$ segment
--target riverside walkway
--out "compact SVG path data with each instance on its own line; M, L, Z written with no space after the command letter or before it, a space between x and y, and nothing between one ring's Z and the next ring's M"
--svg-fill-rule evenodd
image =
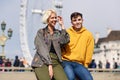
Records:
M35 74L32 68L22 68L16 67L18 68L14 67L0 67L0 70L8 70L6 71L0 71L0 80L37 80L35 76ZM120 69L90 69L88 70L92 73L94 80L120 80Z

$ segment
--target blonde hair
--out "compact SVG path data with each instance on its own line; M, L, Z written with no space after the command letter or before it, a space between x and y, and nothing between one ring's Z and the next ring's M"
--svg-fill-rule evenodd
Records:
M56 15L56 11L52 9L48 9L50 10L47 10L43 12L42 21L45 25L46 24L49 22L47 22L49 17L50 17L51 13L55 13Z

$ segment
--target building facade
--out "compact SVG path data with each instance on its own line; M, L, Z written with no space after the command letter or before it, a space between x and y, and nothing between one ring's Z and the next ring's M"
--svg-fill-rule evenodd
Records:
M106 36L108 37L100 38L98 40L97 42L96 40L94 52L93 59L95 59L96 63L98 64L99 61L101 61L103 65L103 68L107 68L105 67L106 65L106 61L110 62L110 68L114 68L114 64L116 61L119 66L120 64L120 31L118 31L120 30L116 31L112 30L114 31L110 31L108 35Z

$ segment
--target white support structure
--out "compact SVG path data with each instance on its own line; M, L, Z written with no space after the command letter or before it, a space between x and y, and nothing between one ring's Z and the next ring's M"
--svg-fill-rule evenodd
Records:
M33 14L38 14L42 15L43 13L43 11L42 10L34 9L32 11Z
M20 38L21 48L23 55L27 61L30 66L32 60L32 56L29 49L27 38L27 34L26 31L27 33L26 29L27 25L26 27L26 22L27 16L26 18L27 12L27 0L21 0L21 4L20 7L21 5L20 10Z
M62 12L63 6L62 1L64 0L53 0L53 5L56 10L57 10L57 14L60 16L62 16Z

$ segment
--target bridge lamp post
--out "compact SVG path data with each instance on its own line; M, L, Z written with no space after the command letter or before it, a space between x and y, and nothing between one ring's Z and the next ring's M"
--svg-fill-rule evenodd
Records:
M13 32L11 28L8 29L8 34L7 35L9 36L6 36L4 32L6 28L6 23L3 21L1 24L2 35L1 33L0 38L0 45L2 48L2 53L0 55L1 58L5 58L5 50L4 52L5 42L9 39L11 39L12 35Z

